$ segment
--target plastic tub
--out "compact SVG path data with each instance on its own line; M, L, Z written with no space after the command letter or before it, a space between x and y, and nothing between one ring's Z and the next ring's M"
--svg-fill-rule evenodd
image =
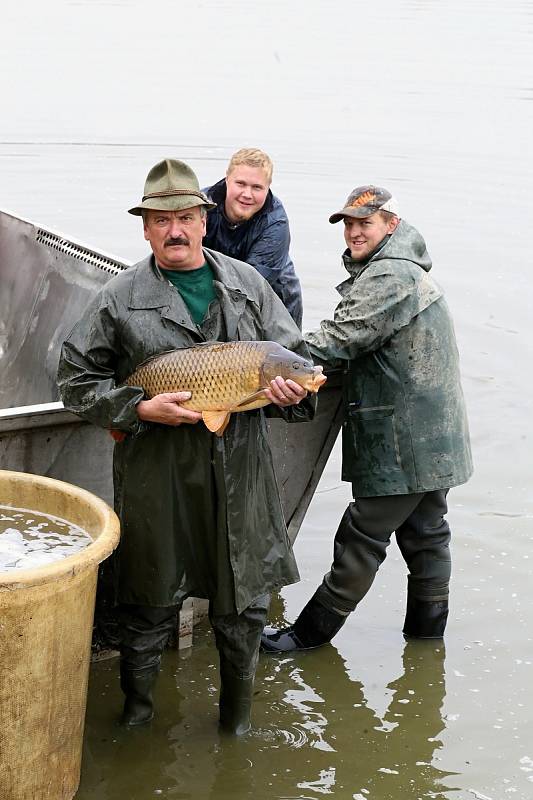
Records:
M94 542L80 552L46 566L0 572L0 797L4 800L72 800L79 785L91 642L98 564L112 552L119 540L119 521L112 509L103 501L85 490L64 482L31 474L0 470L0 504L55 515L79 525L89 533Z

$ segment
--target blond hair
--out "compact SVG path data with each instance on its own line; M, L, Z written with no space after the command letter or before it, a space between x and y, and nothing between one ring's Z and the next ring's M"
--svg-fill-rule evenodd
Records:
M273 170L273 163L269 156L263 151L257 148L242 148L233 154L228 165L226 175L229 175L233 169L240 165L244 165L256 168L261 168L265 171L268 182L271 182Z

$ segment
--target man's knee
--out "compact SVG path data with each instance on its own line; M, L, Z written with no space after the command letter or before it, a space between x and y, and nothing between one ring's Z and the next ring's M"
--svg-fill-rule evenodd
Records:
M150 667L156 667L160 664L161 654L177 621L177 607L156 607L128 604L124 604L119 607L118 615L120 635L120 649L122 661L131 669Z
M231 614L222 616L210 615L210 621L214 631L216 644L220 655L221 662L230 667L235 676L244 679L254 676L257 664L261 634L266 623L270 598L269 594L265 594L256 599L240 614Z
M372 540L388 543L392 535L414 511L424 496L423 493L407 495L391 495L359 498L354 495L354 501L348 505L346 513L349 517L350 524L356 531Z

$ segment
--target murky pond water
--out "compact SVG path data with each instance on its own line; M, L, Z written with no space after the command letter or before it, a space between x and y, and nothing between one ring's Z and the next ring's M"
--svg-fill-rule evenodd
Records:
M77 525L52 515L48 515L29 510L0 505L0 571L6 571L44 566L75 554L93 542L89 534Z
M253 733L243 741L224 740L217 734L217 656L208 627L198 630L190 653L167 652L157 696L158 715L149 728L125 733L114 725L121 703L116 662L101 662L92 667L80 800L144 800L148 798L338 798L342 800L402 800L413 797L446 800L529 800L533 795L533 649L531 632L533 535L531 270L529 236L532 216L533 6L526 0L427 3L420 0L384 0L378 4L237 0L147 4L134 0L52 2L9 4L2 14L3 121L0 145L0 206L120 257L135 260L147 252L138 220L124 213L140 197L146 172L160 157L175 156L190 162L205 186L222 177L229 155L240 146L258 144L275 158L274 191L281 196L291 219L294 261L303 285L306 330L329 314L337 298L333 286L343 278L339 257L343 247L341 232L326 219L354 186L373 181L393 189L405 218L422 231L455 319L471 425L476 472L470 483L449 493L454 561L450 619L445 644L405 643L401 635L406 585L404 565L394 545L369 595L328 648L289 658L260 658ZM340 453L334 452L295 546L303 580L274 600L273 619L293 619L330 565L332 537L350 491L339 479Z

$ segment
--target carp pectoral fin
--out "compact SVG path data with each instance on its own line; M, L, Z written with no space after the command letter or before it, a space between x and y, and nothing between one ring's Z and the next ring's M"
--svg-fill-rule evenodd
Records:
M226 410L220 411L202 411L202 417L205 424L208 429L219 436L222 435L229 421L231 413Z
M266 398L263 393L263 390L259 390L246 398L237 406L235 410L238 411L252 410L255 409L260 408L272 402Z

